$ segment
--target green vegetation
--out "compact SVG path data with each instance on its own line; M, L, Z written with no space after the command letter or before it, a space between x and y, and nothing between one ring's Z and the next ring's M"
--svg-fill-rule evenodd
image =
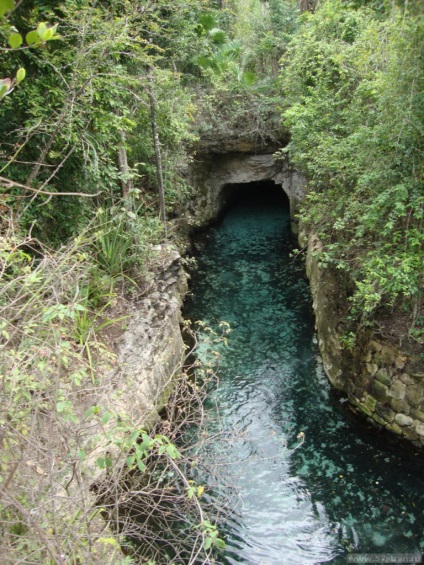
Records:
M307 175L311 190L302 212L302 224L317 232L324 245L321 261L324 265L341 271L352 306L351 315L364 323L387 307L407 311L411 328L417 323L422 302L424 275L424 241L423 218L424 211L423 168L424 135L423 60L424 19L418 1L414 7L389 5L376 11L371 7L357 7L353 4L332 0L322 4L315 14L306 14L283 60L281 83L286 98L284 119L291 132L291 142L288 149L292 162Z
M117 550L115 538L103 535L97 520L100 514L116 517L112 512L79 500L82 510L75 512L75 486L89 482L120 460L129 473L149 467L163 481L164 472L177 474L184 497L177 500L191 517L192 535L181 550L184 555L192 542L194 559L224 545L199 503L204 487L186 478L188 461L162 429L151 435L112 411L100 391L116 359L101 333L111 325L125 324L124 316L109 314L120 293L135 294L146 284L153 245L173 238L173 224L165 218L178 219L192 197L185 172L198 136L219 138L244 135L260 140L278 140L290 133L291 141L283 152L308 179L310 191L300 216L304 227L317 233L323 244L320 263L338 273L341 287L350 300L348 343L353 347L357 323L370 324L387 311L404 313L411 338L423 342L424 210L423 169L424 135L424 12L422 2L355 1L329 0L317 3L291 0L140 0L56 0L0 1L0 212L0 312L2 407L0 412L1 532L5 563L89 563L130 561ZM103 431L92 438L88 430L100 427ZM163 487L154 482L153 500Z
M210 44L198 21L207 10L215 11L213 3L196 1L120 2L62 1L58 2L0 0L0 45L2 49L0 105L1 146L0 151L0 333L1 337L0 484L0 512L1 554L3 563L129 563L135 550L128 543L132 533L134 508L120 510L129 488L143 490L143 508L159 520L166 516L171 524L185 519L192 527L183 533L157 530L153 519L139 527L137 560L160 559L184 554L207 557L213 549L224 546L205 504L199 505L203 487L199 484L195 494L188 497L186 474L191 464L170 438L171 424L145 432L145 421L131 419L120 407L120 390L112 381L116 357L103 333L112 325L118 332L129 316L112 312L122 294L137 296L148 284L152 245L164 241L167 228L163 220L167 214L175 216L190 194L184 174L188 146L194 139L195 91L186 85L199 70L192 61L196 52ZM182 375L179 382L180 397L174 401L201 404L199 391ZM158 501L169 486L183 492L167 498L163 506ZM115 525L105 532L102 516ZM97 498L89 492L93 483L100 490ZM166 535L170 552L160 546ZM171 426L186 424L179 417ZM128 546L124 557L120 545ZM113 482L107 481L113 467Z

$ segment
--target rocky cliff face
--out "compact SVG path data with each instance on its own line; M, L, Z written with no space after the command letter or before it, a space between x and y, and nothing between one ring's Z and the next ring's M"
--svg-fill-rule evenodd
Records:
M318 336L318 341L325 371L332 385L346 394L351 404L357 412L365 416L373 424L384 428L420 446L424 446L424 373L420 372L416 357L396 346L386 338L363 332L357 339L358 346L352 351L344 350L341 345L341 338L338 328L343 317L336 308L340 300L338 286L334 276L327 270L319 267L317 259L320 249L319 239L311 235L308 242L307 259L307 272L310 282Z
M193 163L190 173L191 183L194 188L195 197L192 202L192 216L191 220L193 225L204 226L217 217L224 208L227 201L231 195L231 186L266 180L270 180L281 186L289 198L292 217L294 219L295 215L304 196L305 181L303 177L291 168L287 160L276 160L273 154L267 153L255 154L238 152L221 155L209 153L197 156L197 161Z
M419 445L424 445L424 374L416 370L416 359L398 348L386 338L369 335L360 335L357 348L352 352L342 348L339 328L343 323L344 312L340 310L340 288L335 278L329 270L319 267L316 257L320 250L320 241L312 235L307 243L307 273L310 283L316 320L319 347L323 360L325 372L333 386L346 394L351 404L357 412L367 417L369 421ZM204 227L221 213L231 195L231 186L270 179L282 187L289 199L293 220L306 194L305 179L291 168L287 160L276 160L273 154L277 147L258 147L250 140L243 139L224 143L203 143L191 170L191 183L196 191L192 204L191 224ZM296 221L292 223L296 231Z
M157 257L152 266L153 278L151 292L134 304L129 325L121 338L117 367L113 379L119 386L126 414L136 421L142 421L148 428L158 417L158 412L165 404L172 387L172 379L181 366L185 352L185 348L180 329L181 306L188 289L187 284L187 277L182 268L178 252L165 246L156 246Z

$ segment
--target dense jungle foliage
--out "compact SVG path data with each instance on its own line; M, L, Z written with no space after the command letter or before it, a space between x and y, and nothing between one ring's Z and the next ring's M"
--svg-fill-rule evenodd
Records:
M285 96L284 119L292 134L288 150L293 163L306 173L311 190L302 212L302 222L316 230L325 246L321 262L344 273L352 304L351 316L365 323L383 307L404 310L411 332L418 337L423 331L423 320L420 314L424 280L424 234L423 230L424 192L423 128L424 120L424 19L422 2L400 6L368 3L360 9L350 2L334 1L323 3L317 13L304 15L302 24L283 58L281 78Z
M120 554L117 539L103 533L97 517L107 511L75 496L75 487L115 465L105 444L119 451L128 469L143 472L152 452L168 457L167 466L177 465L184 485L184 468L167 436L143 437L140 425L113 411L99 392L107 387L103 379L117 359L101 333L111 325L125 327L126 320L112 314L119 295L137 296L149 282L149 264L155 261L153 244L178 241L178 225L190 223L189 208L195 198L187 179L187 165L193 157L198 139L243 135L277 141L290 134L290 143L276 157L287 157L307 177L309 193L301 212L301 225L317 233L322 243L321 264L336 271L349 302L350 325L346 343L353 345L357 325L371 325L383 312L402 312L402 330L418 343L423 343L424 213L424 6L422 0L0 0L0 272L1 406L0 551L4 563L71 563L132 562ZM207 560L222 544L215 526L205 516L192 528L200 548L191 557ZM202 486L187 485L188 504L201 509ZM103 435L90 436L90 429L101 427Z

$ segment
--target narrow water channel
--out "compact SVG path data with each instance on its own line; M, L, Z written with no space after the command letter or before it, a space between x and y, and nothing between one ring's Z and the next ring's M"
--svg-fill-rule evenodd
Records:
M232 329L227 347L220 346L219 386L213 393L207 409L210 433L220 431L208 456L218 460L222 476L234 485L241 503L220 528L228 546L218 561L225 564L300 565L323 563L347 563L347 553L409 553L424 550L423 524L424 490L422 457L394 444L388 446L386 436L376 434L358 422L331 392L316 349L310 296L302 262L289 257L294 244L291 234L288 200L271 182L238 187L238 197L220 223L195 239L198 269L193 278L193 294L186 311L186 318L203 321L218 332L220 320L229 322ZM205 358L211 354L206 336L198 355Z

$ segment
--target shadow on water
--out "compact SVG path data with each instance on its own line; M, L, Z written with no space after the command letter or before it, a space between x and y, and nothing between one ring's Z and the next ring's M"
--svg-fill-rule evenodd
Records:
M240 506L222 527L228 547L219 559L223 563L304 565L318 563L346 563L348 553L409 553L423 550L423 458L411 451L385 444L386 436L379 436L353 418L330 389L316 348L311 300L302 262L289 256L294 243L291 233L288 199L272 182L227 187L228 210L219 223L193 239L199 268L193 276L192 293L185 315L217 329L222 319L232 326L228 347L218 346L221 357L219 372L220 385L207 406L210 432L222 431L223 435L205 455L220 465L223 475L233 483L240 497ZM206 342L199 350L199 356L206 358L210 353ZM305 433L305 443L296 449L300 442L299 432Z

